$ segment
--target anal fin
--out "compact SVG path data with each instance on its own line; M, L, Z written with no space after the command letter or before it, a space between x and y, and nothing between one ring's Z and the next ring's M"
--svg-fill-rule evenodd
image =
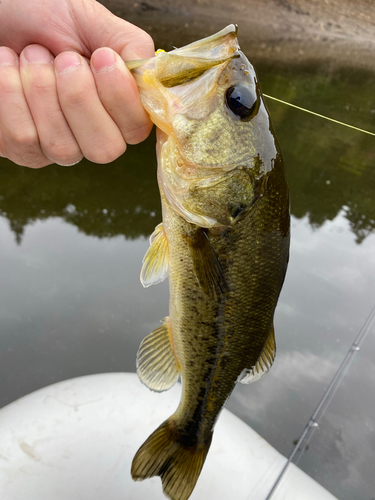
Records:
M141 271L140 279L143 286L146 287L162 282L168 275L169 269L169 247L167 238L161 222L155 229L150 238L150 246L143 259L143 263Z
M256 364L252 368L243 370L238 380L240 382L243 384L249 384L259 379L268 372L272 365L276 354L276 346L274 332L274 328L272 324L269 336Z
M163 324L152 332L142 340L137 356L137 372L141 381L150 389L157 392L161 392L169 389L177 382L179 375L179 367L173 350L172 341L172 337L169 325L169 319L168 317L163 320Z

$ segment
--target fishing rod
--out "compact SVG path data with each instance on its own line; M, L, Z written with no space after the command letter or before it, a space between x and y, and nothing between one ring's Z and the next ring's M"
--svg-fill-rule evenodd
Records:
M270 500L277 487L297 454L300 451L296 461L293 463L297 464L302 455L314 432L319 425L320 420L324 414L335 393L340 385L354 356L360 349L360 347L371 328L375 318L375 305L374 305L346 354L344 358L328 386L315 410L306 425L298 441L294 447L265 500Z

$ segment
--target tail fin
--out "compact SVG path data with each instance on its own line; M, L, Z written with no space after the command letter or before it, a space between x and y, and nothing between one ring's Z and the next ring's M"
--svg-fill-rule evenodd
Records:
M177 432L171 430L170 420L167 420L153 432L137 452L132 463L131 473L134 480L141 480L155 476L161 476L164 494L171 500L187 500L190 496L195 486L206 458L211 443L211 439L203 445L195 444L189 447L179 442Z

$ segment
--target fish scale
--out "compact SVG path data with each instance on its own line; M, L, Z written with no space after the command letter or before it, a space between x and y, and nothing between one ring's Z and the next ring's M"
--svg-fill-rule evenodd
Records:
M273 326L274 312L285 275L289 251L289 196L282 159L254 69L239 49L236 26L232 25L211 37L135 65L133 69L143 105L157 125L158 180L162 203L163 221L151 236L149 249L143 261L141 280L145 287L160 282L168 276L170 291L169 317L141 343L137 361L137 371L142 382L155 391L166 390L182 377L181 401L176 411L142 445L133 459L132 475L137 481L159 474L167 497L173 500L187 500L196 484L211 443L214 427L221 410L237 382L248 383L263 376L272 365L276 349Z

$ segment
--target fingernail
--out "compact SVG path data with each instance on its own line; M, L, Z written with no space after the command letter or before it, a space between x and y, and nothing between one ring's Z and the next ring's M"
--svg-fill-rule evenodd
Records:
M91 62L94 70L98 72L104 71L114 67L116 62L115 54L111 49L107 48L100 48L93 53L91 58Z
M55 66L58 73L61 74L65 72L76 68L81 65L81 58L78 53L72 52L66 52L59 55L55 60Z
M7 47L0 47L0 65L16 65L17 63L17 59L13 51Z
M45 47L38 45L30 45L24 49L22 53L27 62L32 63L50 63L54 61L51 54Z

